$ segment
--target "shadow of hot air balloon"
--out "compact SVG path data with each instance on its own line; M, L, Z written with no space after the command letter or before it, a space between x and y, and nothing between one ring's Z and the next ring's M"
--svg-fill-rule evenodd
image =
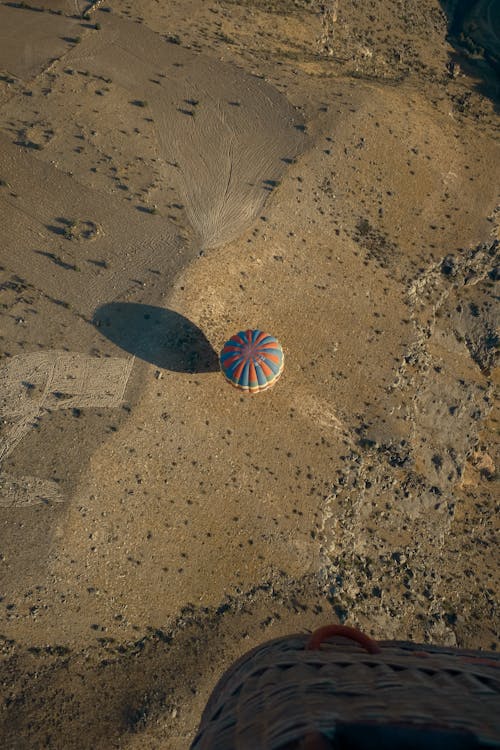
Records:
M126 351L158 367L178 372L202 373L218 371L219 367L217 354L201 330L184 316L172 310L141 304L125 302L114 302L97 307L93 317L93 323L103 335Z

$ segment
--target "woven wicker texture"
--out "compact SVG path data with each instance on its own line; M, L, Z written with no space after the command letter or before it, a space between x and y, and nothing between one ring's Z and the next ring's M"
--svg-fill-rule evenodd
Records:
M339 637L333 638L316 650L306 650L310 635L296 635L267 642L244 655L223 676L214 690L205 709L192 750L276 750L280 748L418 748L451 750L461 748L500 748L500 659L498 655L387 641L378 642L380 653L371 654L357 644Z

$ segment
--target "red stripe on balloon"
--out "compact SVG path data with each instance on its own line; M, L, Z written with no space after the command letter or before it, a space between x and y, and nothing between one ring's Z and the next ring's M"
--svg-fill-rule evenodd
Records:
M231 379L236 381L240 378L242 373L245 366L245 362L243 360L235 369L232 374Z
M272 362L276 364L280 364L280 359L278 356L271 354L267 354L266 357L267 360Z
M240 355L233 355L225 360L224 363L224 367L227 368L229 367L240 360Z
M260 363L261 368L266 378L267 378L273 375L273 371L269 367L265 361L261 360Z

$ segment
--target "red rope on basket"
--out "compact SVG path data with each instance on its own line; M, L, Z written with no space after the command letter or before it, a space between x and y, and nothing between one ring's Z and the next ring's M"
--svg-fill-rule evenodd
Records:
M341 636L359 643L368 653L373 654L381 653L381 649L377 642L357 629L347 626L334 624L321 627L313 632L306 646L306 650L318 650L323 642L329 638L335 636Z

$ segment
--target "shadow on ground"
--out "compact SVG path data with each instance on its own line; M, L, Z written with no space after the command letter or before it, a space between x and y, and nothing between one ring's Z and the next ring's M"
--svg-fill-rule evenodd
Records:
M458 65L471 76L478 78L476 88L479 93L491 99L495 107L495 111L500 113L500 5L497 0L439 0L448 18L448 40L453 46L455 51L450 60L451 70Z
M98 307L94 314L93 323L103 335L124 350L158 367L178 372L200 373L219 371L218 356L202 331L194 324L182 315L172 310L142 304L122 302L114 302Z

